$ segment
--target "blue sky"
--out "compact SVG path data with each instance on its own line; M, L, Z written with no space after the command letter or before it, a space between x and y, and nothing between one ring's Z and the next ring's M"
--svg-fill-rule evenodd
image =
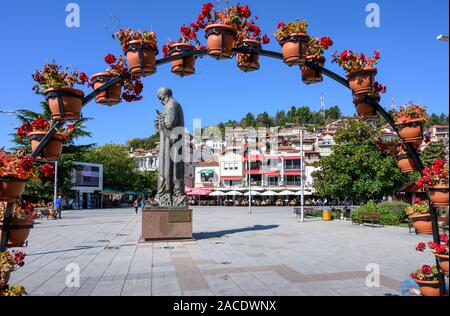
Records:
M448 34L448 0L419 1L393 0L364 1L360 0L322 1L284 0L270 1L250 0L240 2L249 4L254 14L259 16L262 31L272 34L279 21L289 21L299 17L309 21L309 34L320 36L329 35L335 43L328 56L336 50L352 49L370 54L376 49L382 51L378 80L388 86L388 93L383 97L382 104L389 108L393 96L399 105L411 101L429 106L430 112L448 113L449 96L448 43L435 40L438 34ZM204 1L196 0L183 1L103 0L90 1L84 0L73 1L80 5L81 21L80 28L67 28L65 6L72 1L48 0L44 1L2 1L0 13L1 35L2 41L0 110L28 109L39 110L40 97L33 94L30 75L47 60L73 66L89 74L104 70L103 56L108 53L121 54L120 45L109 36L117 28L111 14L119 15L121 26L157 31L160 47L170 38L176 39L181 25L195 20ZM169 65L160 67L157 74L144 79L145 88L143 101L136 103L123 103L111 109L91 102L84 110L84 116L95 118L88 125L94 138L82 141L103 144L110 142L123 143L131 138L146 137L154 133L153 124L156 111L160 106L155 96L157 89L162 86L172 87L176 97L184 107L187 127L191 129L193 118L200 118L205 126L232 119L239 119L249 112L258 113L266 111L274 115L277 109L288 109L292 106L308 105L314 110L320 109L320 94L325 93L327 106L339 105L346 115L354 115L351 93L329 78L319 85L307 86L302 83L298 68L289 68L280 61L261 58L261 71L245 74L238 70L235 60L217 62L208 56L197 62L197 75L183 79L171 74ZM0 146L11 146L9 133L19 124L14 117L0 114ZM381 8L381 28L368 28L365 23L367 13L365 9L369 2L376 2ZM273 39L266 49L280 51L278 43ZM340 69L328 62L326 67L343 75Z

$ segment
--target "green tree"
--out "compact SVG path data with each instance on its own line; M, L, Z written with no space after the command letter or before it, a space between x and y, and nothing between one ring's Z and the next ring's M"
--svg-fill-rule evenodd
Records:
M314 186L319 195L331 199L342 199L349 198L359 201L366 201L372 199L378 199L388 195L392 195L395 191L408 181L408 176L402 175L397 167L393 158L388 156L377 148L374 140L378 133L377 129L362 121L357 119L347 119L347 127L337 132L335 139L337 144L332 155L321 159L316 165L321 169L313 174L314 180Z
M336 120L342 117L342 113L339 107L340 106L335 106L325 110L325 114L326 118L333 120Z
M277 111L276 115L275 116L275 122L276 126L283 127L286 125L287 119L286 113L283 109L282 111Z
M255 127L256 125L256 121L255 117L253 113L248 113L241 121L240 125L242 128L246 128Z
M256 119L257 123L259 127L266 127L268 128L274 126L274 119L266 112L259 114Z
M421 159L423 163L426 167L432 166L435 160L444 160L446 155L446 147L443 141L439 141L435 142L432 142L428 144L422 152L421 155Z

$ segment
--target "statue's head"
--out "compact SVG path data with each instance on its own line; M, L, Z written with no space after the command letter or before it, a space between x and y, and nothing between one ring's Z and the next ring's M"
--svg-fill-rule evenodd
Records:
M166 104L168 100L172 97L172 90L168 88L160 88L157 93L157 96L159 100L160 100L162 104Z

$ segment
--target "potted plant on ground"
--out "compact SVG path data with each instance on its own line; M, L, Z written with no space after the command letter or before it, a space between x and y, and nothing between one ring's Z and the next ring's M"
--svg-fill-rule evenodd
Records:
M45 64L43 69L34 73L32 77L36 83L33 89L37 94L41 94L45 96L49 105L53 120L59 121L64 120L78 120L80 117L81 109L83 104L84 92L73 87L77 84L83 85L89 81L86 74L75 69L75 70L69 73L69 68L62 68L60 65L54 64Z
M177 42L172 41L170 40L167 44L163 46L163 53L164 57L179 55L186 53L195 51L199 49L206 49L197 38L197 33L199 30L198 24L192 23L191 22L190 26L183 25L180 29L181 36ZM172 67L171 72L181 77L187 76L195 74L195 66L196 56L191 56L172 61Z
M329 37L323 37L321 38L311 37L308 44L307 61L314 63L323 68L326 60L323 55L325 51L329 49L333 44L333 40ZM302 79L305 84L311 84L318 83L323 81L322 71L305 66L301 67Z
M438 279L439 272L436 266L431 267L427 265L422 266L424 267L418 269L410 276L416 281L420 288L422 296L440 296L439 282Z
M418 187L421 188L425 187L429 191L430 197L433 203L437 207L445 207L449 205L449 165L442 160L438 160L434 162L433 167L428 167L423 170L423 176L417 183Z
M406 214L412 221L417 234L422 235L432 235L432 228L431 215L429 212L429 204L423 201L419 198L414 202L414 204L406 209Z
M26 294L25 289L18 285L11 287L7 286L9 281L11 272L16 270L24 265L25 253L21 252L11 251L13 252L6 251L4 252L0 252L0 296L21 296Z
M91 77L89 85L94 88L94 90L99 88L110 80L114 79L116 77L121 76L123 80L102 92L96 97L96 102L103 105L112 106L120 103L123 99L127 102L134 102L142 100L143 98L141 94L144 87L142 82L138 76L129 74L129 67L127 61L124 56L120 55L118 59L114 54L109 54L105 56L105 61L109 66L106 72L96 74ZM122 86L124 90L122 93Z
M113 35L113 38L118 39L127 58L131 74L145 77L153 74L157 71L156 66L156 57L158 53L157 44L157 37L156 33L152 32L137 30L136 31L129 29L119 29L119 31Z
M29 235L34 222L33 217L34 207L31 203L24 202L20 203L16 203L14 204L8 239L8 247L22 247L26 241ZM7 204L6 202L0 202L0 227L2 227L3 219ZM2 234L0 231L0 236Z
M36 177L36 171L34 165L34 158L25 155L25 151L20 151L13 153L8 153L0 151L0 201L11 202L16 202L22 194L25 188L26 180L33 179Z
M358 97L358 96L371 94L375 93L374 89L375 77L377 73L375 66L378 62L381 56L379 51L374 51L374 57L367 58L365 54L355 52L350 50L346 50L340 53L336 52L333 56L333 63L337 63L342 68L346 71L346 75L349 80L349 85L352 90L354 96Z
M439 267L448 278L449 272L449 239L448 234L440 234L440 244L434 242L430 242L426 245L423 241L417 245L416 250L419 252L424 252L426 249L428 247L436 257L439 264Z
M282 52L284 61L288 66L303 65L308 55L308 50L309 36L307 33L308 23L304 20L297 18L296 22L287 22L289 23L279 22L275 36L282 48Z
M206 36L207 40L208 54L212 57L218 60L231 58L233 53L232 51L235 46L235 41L239 32L242 28L243 20L251 15L250 8L247 6L234 5L221 9L215 9L213 3L207 3L203 5L201 13L198 16L196 23L199 29L205 29Z
M422 142L424 135L424 130L423 125L429 118L426 112L427 108L412 103L401 107L399 112L391 112L392 115L396 122L396 126L398 130L400 135L405 142Z

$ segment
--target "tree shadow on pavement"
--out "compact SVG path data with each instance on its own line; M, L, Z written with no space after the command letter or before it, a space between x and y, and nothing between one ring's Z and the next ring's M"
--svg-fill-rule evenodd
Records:
M269 225L265 226L261 225L256 225L252 227L241 228L241 229L226 230L214 232L206 232L194 233L194 237L196 240L200 240L218 238L223 237L227 235L242 233L246 232L259 231L270 230L275 229L279 227L279 225Z

